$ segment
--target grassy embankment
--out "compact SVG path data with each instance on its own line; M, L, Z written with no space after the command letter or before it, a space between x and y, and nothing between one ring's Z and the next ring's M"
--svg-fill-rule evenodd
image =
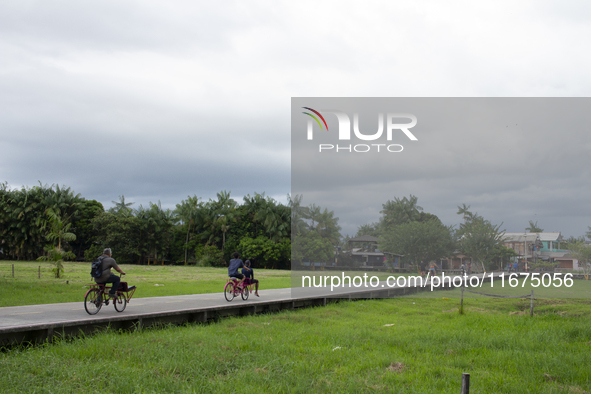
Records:
M529 303L518 299L473 299L465 301L465 315L458 315L458 299L441 299L400 298L391 300L345 302L325 307L223 320L209 325L193 325L124 333L110 332L41 347L14 349L0 354L0 392L195 392L214 393L237 389L244 392L304 393L345 392L448 393L459 392L462 371L471 373L471 393L591 393L591 307L589 300L537 300L536 317L527 316Z
M532 290L534 291L534 299L566 299L570 298L587 299L591 299L591 280L577 279L567 282L568 286L555 280L552 284L549 280L545 280L546 287L542 284L535 286L537 281L532 282L530 277L526 279L521 275L518 280L510 283L506 276L504 282L499 278L494 278L493 286L490 285L490 278L486 278L482 286L467 287L468 290L486 294L506 296L517 296L530 295ZM418 293L414 296L424 298L439 298L443 297L454 298L461 298L461 288L456 288L452 290L443 290L432 292L426 290ZM466 292L464 292L464 298L488 298L487 296Z
M62 278L55 279L49 263L17 261L0 261L0 307L81 301L86 290L92 281L90 277L90 263L66 262ZM169 266L153 265L149 266L129 265L121 265L127 274L123 280L138 287L134 298L222 292L227 276L227 268L206 268L191 266ZM575 280L572 289L565 286L545 288L541 286L534 288L536 298L591 298L591 281ZM256 276L261 282L261 289L289 288L292 284L301 287L301 280L296 279L292 281L291 272L286 270L272 270L256 269ZM511 287L507 278L502 289L500 278L494 278L494 288L490 288L488 281L478 291L511 295L521 295L528 294L532 288L529 280L523 289L521 280L517 287ZM459 297L459 289L444 295L438 292L433 293L427 292L422 293L422 297ZM367 272L368 276L377 276L382 280L386 280L388 276L401 276L385 272ZM336 271L308 271L312 275L341 275ZM345 272L349 276L364 275L361 271ZM13 263L15 267L15 278L11 277ZM416 273L407 273L402 276L416 275ZM39 267L41 267L41 278L39 279ZM466 293L464 297L475 297ZM300 270L296 275L305 272Z
M65 270L59 280L55 278L50 264L44 262L10 261L0 261L0 307L81 301L92 280L90 276L90 263L64 262ZM192 266L132 265L121 265L126 274L122 279L138 288L133 298L210 293L221 293L227 277L227 268L205 268ZM266 270L257 268L254 275L261 281L261 289L275 289L292 287L291 270ZM392 274L385 272L367 274L376 275L383 281ZM363 271L346 272L347 275L363 275ZM335 271L322 271L323 274L330 275L341 274ZM12 277L12 267L13 263L15 267L15 278ZM39 267L41 267L41 277L39 280ZM320 270L309 272L319 274Z
M64 263L65 269L61 279L56 279L48 263L16 261L0 261L0 307L82 301L88 286L92 281L90 274L90 263L82 263L68 262ZM191 266L169 266L153 265L149 266L131 265L120 266L126 273L122 280L138 287L133 298L222 292L227 276L227 268L206 268ZM265 289L282 288L290 287L291 281L290 271L256 269L255 273L257 278L261 281L261 288ZM12 263L15 267L15 278L12 277ZM41 266L41 280L37 277Z

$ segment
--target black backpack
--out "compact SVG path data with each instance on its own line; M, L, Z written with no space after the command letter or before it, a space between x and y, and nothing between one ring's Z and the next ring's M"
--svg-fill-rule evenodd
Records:
M90 273L92 278L98 278L102 276L103 271L102 266L102 262L104 258L104 256L100 256L92 262L91 268L91 272Z

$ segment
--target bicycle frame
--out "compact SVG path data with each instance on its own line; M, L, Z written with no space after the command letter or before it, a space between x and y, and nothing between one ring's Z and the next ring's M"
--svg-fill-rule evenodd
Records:
M113 286L108 286L105 284L91 284L89 289L86 294L92 290L93 289L98 289L99 291L101 296L102 296L108 293L108 292L112 287ZM123 294L125 294L126 301L129 303L135 292L137 288L133 288L132 290L126 291L117 290L116 292L117 296L119 296Z
M229 302L240 294L243 300L247 300L250 294L249 285L246 284L235 279L228 278L224 288L224 291L226 299ZM227 288L229 284L232 284L233 290L228 298L228 295Z

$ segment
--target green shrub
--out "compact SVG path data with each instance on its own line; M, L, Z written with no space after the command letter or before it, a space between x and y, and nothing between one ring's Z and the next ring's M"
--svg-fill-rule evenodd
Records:
M85 261L90 262L94 261L98 256L102 255L103 250L104 250L102 246L100 245L93 244L91 247L86 250L85 249L84 255Z
M226 262L223 258L223 252L214 245L204 245L200 244L195 248L196 265L200 267L221 267L226 266Z

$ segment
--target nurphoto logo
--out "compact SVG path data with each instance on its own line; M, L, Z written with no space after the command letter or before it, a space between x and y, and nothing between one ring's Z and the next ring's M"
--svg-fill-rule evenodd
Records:
M344 112L340 110L334 110L324 109L319 111L308 107L302 107L310 112L301 112L309 117L307 121L307 140L314 140L314 124L316 123L321 131L329 131L328 125L325 118L321 113L335 115L338 122L338 139L341 141L351 140L351 124L349 116ZM386 141L392 141L396 131L400 131L413 142L418 140L415 136L409 129L413 128L417 123L417 116L407 113L387 113L386 117ZM337 153L342 151L349 152L365 153L372 151L402 152L403 146L399 144L374 143L370 144L348 144L350 145L319 144L319 152L332 151ZM359 117L358 113L353 113L353 133L356 139L363 141L376 141L383 137L384 131L384 113L378 113L378 130L372 134L365 134L360 131L359 124ZM405 124L399 122L403 119L411 120Z

